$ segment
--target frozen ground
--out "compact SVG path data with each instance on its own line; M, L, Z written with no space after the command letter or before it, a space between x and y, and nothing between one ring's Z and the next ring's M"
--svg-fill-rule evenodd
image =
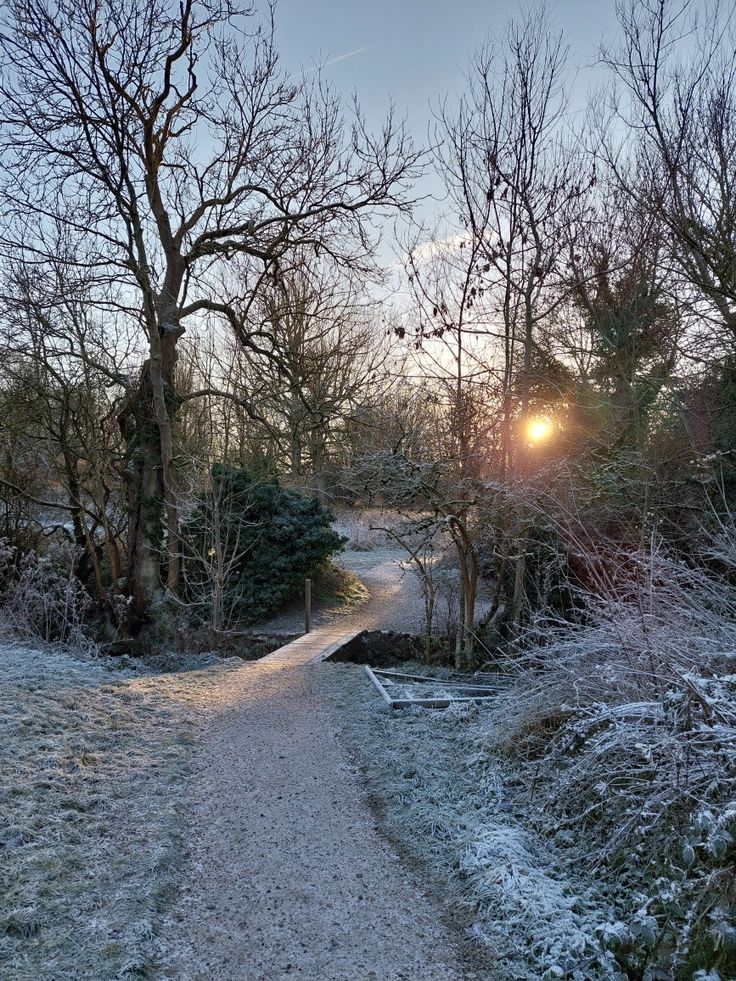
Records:
M435 885L438 902L453 913L454 922L491 952L491 966L484 976L495 981L535 981L558 978L589 980L616 977L600 959L601 947L595 930L611 916L604 899L529 828L528 814L519 808L513 770L488 747L494 724L494 707L461 706L442 712L421 709L392 711L368 685L362 669L349 663L319 665L320 681L340 741L364 776L381 827L406 860L416 863Z
M423 633L425 610L421 579L404 560L407 554L395 545L386 542L382 535L367 530L363 521L356 532L354 519L348 526L338 521L337 530L351 537L351 545L335 559L337 565L356 575L368 590L368 596L364 602L347 607L327 604L314 604L313 621L315 626L325 625L339 619L349 630L354 623L356 629L379 629L418 634ZM294 635L303 631L304 617L303 601L293 603L279 615L257 626L260 633ZM446 628L448 614L446 596L440 591L437 601L434 622L435 633ZM475 615L480 618L488 607L489 599L487 584L481 581ZM448 568L448 581L454 583L456 575ZM451 565L452 556L450 552L447 561Z
M318 626L333 622L339 617L349 630L351 622L357 624L356 629L389 629L412 633L421 633L424 611L420 580L411 570L402 568L396 549L378 544L369 550L347 550L338 557L337 564L358 576L370 594L363 603L347 608L322 604L314 606L313 625ZM304 619L303 603L299 601L292 604L278 616L258 625L259 632L270 634L294 635L303 631Z
M548 876L546 858L503 810L494 773L474 750L474 720L433 713L390 715L357 667L325 664L286 669L263 662L230 661L177 673L124 669L62 653L6 645L0 654L2 776L0 978L18 981L143 977L181 979L386 979L503 979L541 977L530 964L558 967L566 944L587 944L588 923L571 884ZM421 591L414 575L402 573L390 548L347 552L346 560L370 588L371 599L344 619L345 629L366 627L414 630L421 626Z
M542 977L539 966L559 967L571 949L584 950L593 931L578 882L554 879L539 845L526 839L504 802L498 775L481 753L482 728L473 717L434 713L390 713L354 665L322 664L288 671L235 661L177 674L135 673L49 651L7 646L2 649L2 908L0 977L13 981L78 978L267 979L503 979Z
M97 661L79 660L63 653L5 644L0 649L0 976L9 981L47 981L140 977L149 969L160 914L173 892L182 821L178 798L188 773L187 759L204 695L201 672L167 675L115 671Z

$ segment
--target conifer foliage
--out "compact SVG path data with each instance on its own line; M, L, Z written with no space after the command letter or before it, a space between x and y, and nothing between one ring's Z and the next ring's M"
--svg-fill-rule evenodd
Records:
M220 602L223 613L222 623L253 623L277 611L284 602L298 594L303 587L304 578L314 573L329 557L342 549L346 540L331 528L332 514L318 499L281 486L276 479L258 479L246 470L217 463L212 469L209 489L202 494L184 527L184 567L190 600L205 605Z

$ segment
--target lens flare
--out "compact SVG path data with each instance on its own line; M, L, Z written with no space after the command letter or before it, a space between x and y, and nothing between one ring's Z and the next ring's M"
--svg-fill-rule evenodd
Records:
M527 428L528 437L530 441L536 443L543 442L551 436L552 432L552 424L551 420L543 418L537 418L530 421Z

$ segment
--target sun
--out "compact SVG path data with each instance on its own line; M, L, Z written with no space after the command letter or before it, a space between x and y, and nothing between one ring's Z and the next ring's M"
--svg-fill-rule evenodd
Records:
M550 419L546 418L534 418L528 423L527 430L528 437L531 442L536 443L542 442L548 439L552 433L552 423Z

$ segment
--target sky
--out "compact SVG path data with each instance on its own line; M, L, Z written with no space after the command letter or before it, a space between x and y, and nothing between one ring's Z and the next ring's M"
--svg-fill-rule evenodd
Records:
M457 93L462 87L463 71L470 53L491 33L501 33L507 21L522 5L494 0L279 0L277 10L278 40L284 64L291 72L324 64L324 73L345 95L356 91L368 116L375 121L382 117L391 96L399 108L407 112L412 131L421 140L426 134L430 102L436 105L440 95ZM615 31L614 0L554 0L548 4L553 23L565 32L572 49L572 61L579 66L575 96L583 100L585 89L595 74L585 67L591 63L602 37Z
M355 93L372 126L379 126L392 99L418 145L426 147L433 109L444 95L456 96L463 90L464 72L470 54L492 33L502 34L508 19L521 10L521 3L496 0L277 0L277 37L283 68L294 74L321 66L325 78L346 98ZM553 24L564 31L571 49L571 63L577 68L571 102L576 106L585 106L587 89L595 85L602 75L593 66L602 37L613 35L616 26L614 0L550 0L548 7ZM422 194L441 195L440 181L428 174L419 189ZM430 201L421 207L425 220L431 222L441 206Z
M463 91L468 58L491 34L502 35L509 19L523 12L519 0L362 0L277 0L277 43L285 70L295 74L321 66L325 78L347 99L355 92L371 126L379 126L392 100L419 146L427 146L432 112L444 95L454 99ZM573 89L569 94L571 108L585 108L589 88L599 86L604 73L594 65L601 42L616 35L615 0L546 0L552 26L562 30L570 47ZM411 189L420 198L413 217L424 226L423 239L444 238L456 228L453 215L447 215L441 179L428 168L420 182ZM388 290L396 304L406 287L401 274L403 245L413 233L405 225L395 229L392 220L384 225L378 261L390 274Z

